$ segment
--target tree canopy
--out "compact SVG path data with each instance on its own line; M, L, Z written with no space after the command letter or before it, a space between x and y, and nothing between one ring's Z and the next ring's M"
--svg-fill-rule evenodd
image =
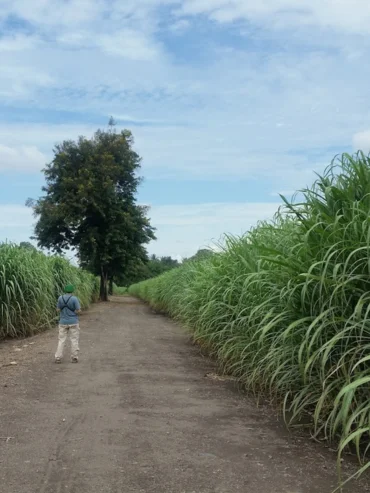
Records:
M119 285L127 287L145 280L156 277L172 269L179 267L182 264L178 260L173 258L170 256L163 256L161 257L154 254L147 261L131 263L126 270L116 277L116 280ZM198 250L193 256L183 260L182 263L192 262L196 262L205 260L215 255L214 251L207 248Z
M40 247L44 247L57 253L70 249L75 250L81 264L95 274L100 276L101 282L100 296L102 300L107 300L108 292L108 280L127 269L130 265L147 261L145 245L155 238L154 230L147 217L148 209L137 204L136 193L141 180L138 174L142 160L133 149L134 140L130 131L126 130L117 132L111 120L108 130L98 130L91 139L79 137L77 141L67 140L55 146L53 161L44 168L46 183L42 190L46 194L35 201L29 200L27 205L31 205L38 220L35 229L35 237Z

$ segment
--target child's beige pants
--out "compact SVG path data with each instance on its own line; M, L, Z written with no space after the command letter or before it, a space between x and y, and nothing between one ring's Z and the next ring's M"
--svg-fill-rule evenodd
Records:
M79 339L80 329L78 324L76 325L59 325L59 340L57 350L55 356L56 359L62 359L67 338L69 332L71 343L71 358L78 358L79 348Z

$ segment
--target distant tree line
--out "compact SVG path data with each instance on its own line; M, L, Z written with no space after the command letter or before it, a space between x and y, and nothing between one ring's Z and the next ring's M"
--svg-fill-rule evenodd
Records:
M163 256L161 257L154 254L150 256L147 260L132 263L126 271L120 275L116 276L115 281L119 286L128 286L152 278L156 277L168 271L178 267L183 263L191 261L199 261L208 258L214 254L213 250L205 249L201 249L193 256L182 260L182 262L172 258L171 256Z
M21 248L33 251L36 251L36 247L29 242L28 241L24 241L20 243L19 246Z

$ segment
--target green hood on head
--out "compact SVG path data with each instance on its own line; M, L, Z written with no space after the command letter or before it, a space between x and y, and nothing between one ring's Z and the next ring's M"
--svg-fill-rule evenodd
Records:
M75 289L75 287L71 284L69 284L65 286L64 291L66 293L73 293Z

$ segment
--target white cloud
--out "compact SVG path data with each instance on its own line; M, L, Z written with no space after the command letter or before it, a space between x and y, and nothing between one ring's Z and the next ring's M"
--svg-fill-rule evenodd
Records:
M182 205L173 205L153 206L149 213L153 226L157 227L157 241L152 243L149 248L150 253L155 253L159 255L170 255L174 257L188 257L194 254L200 248L211 246L220 241L225 233L236 235L242 235L259 221L271 219L278 209L279 203L247 203L217 203Z
M106 33L95 33L87 31L69 32L59 35L56 41L64 47L75 49L99 50L104 53L115 58L120 57L127 60L142 61L153 61L163 54L161 45L153 39L142 32L128 28Z
M190 28L191 24L191 22L187 19L178 19L180 20L176 21L169 26L169 30L173 32L174 33L182 34L183 33Z
M370 27L370 3L366 0L299 0L261 0L257 2L253 0L142 0L138 2L134 0L113 0L109 2L105 0L71 0L64 2L57 0L19 0L15 2L10 0L0 0L0 19L12 14L25 19L32 24L49 32L79 28L90 26L97 28L104 25L106 21L129 24L153 29L157 22L157 14L160 7L166 6L173 12L179 12L183 15L196 15L205 14L220 22L231 22L243 19L254 22L265 22L272 26L295 28L302 25L315 26L323 29L334 28L344 32L369 33Z
M174 31L178 30L183 31L189 27L191 16L205 15L221 23L231 23L238 20L259 23L270 28L288 29L317 28L322 31L335 30L341 33L366 35L370 33L370 3L366 0L302 0L298 3L294 0L261 0L257 2L253 0L142 0L138 2L134 0L75 0L64 1L56 0L19 0L15 2L10 0L0 0L0 21L10 15L24 19L50 39L57 39L72 46L79 46L94 43L103 35L101 46L104 50L108 47L110 52L114 49L116 54L133 58L134 53L129 50L119 49L120 42L115 43L114 39L119 40L119 31L126 33L123 37L127 46L139 46L138 55L141 60L143 45L146 56L151 52L150 45L155 43L155 33L159 30L161 8L167 6L169 18L168 29Z
M165 2L160 0L153 2L142 1L140 6L135 6L132 1L125 2L125 6L120 5L120 1L114 0L110 2L103 0L70 0L66 2L58 0L35 0L31 3L27 0L19 0L13 3L6 0L0 0L0 21L10 15L14 15L27 21L49 42L57 42L65 48L80 48L98 49L107 54L117 57L122 57L129 60L152 60L157 58L162 50L153 35L156 28L156 22L155 9ZM28 49L26 42L26 37L22 35L19 39L0 39L0 51L3 44L3 50L19 49L23 46Z
M40 39L36 36L32 36L21 34L17 34L15 35L11 35L5 36L0 38L0 52L6 52L27 51L35 49L40 42Z
M10 229L23 228L30 229L32 225L33 221L32 211L31 209L21 205L14 205L0 204L0 231L7 229L12 230ZM24 230L21 234L23 239L27 241L28 236L25 236Z
M166 125L166 120L154 119L140 118L126 114L112 114L113 118L119 122L124 122L136 124L151 124Z
M257 2L253 0L183 0L180 10L181 14L195 15L200 14L207 14L212 18L220 22L232 22L238 20L245 19L249 21L266 22L273 26L295 28L302 25L315 26L325 29L330 28L347 32L370 34L370 3L366 0L344 0L340 1L330 0L300 0L298 4L297 0L261 0Z
M141 33L130 29L127 29L113 34L106 34L97 38L97 46L107 53L116 56L123 57L126 59L138 60L142 61L153 60L159 57L161 53L161 51L158 44Z
M112 113L122 117L133 130L138 151L143 157L143 172L146 177L236 180L252 178L276 183L267 192L300 188L312 182L312 170L321 171L335 154L347 149L355 132L368 126L366 107L369 96L370 69L367 62L366 44L356 42L344 32L339 36L326 36L324 46L330 39L330 51L321 47L323 28L312 31L310 43L297 46L293 41L282 49L272 30L263 30L246 45L243 41L232 46L221 34L216 44L204 37L204 63L193 64L189 57L198 55L192 47L187 54L190 59L184 62L167 53L159 35L180 23L193 24L193 17L173 19L167 11L165 21L160 23L158 6L178 9L181 5L189 12L222 17L230 9L241 18L266 22L292 14L321 20L331 3L303 0L299 13L293 0L267 0L257 3L247 0L183 0L100 1L19 0L15 2L0 0L0 17L12 13L29 21L38 33L31 42L37 49L27 50L17 49L29 41L25 36L2 38L0 100L4 108L36 109L45 114L49 111L74 111L83 119L102 115L106 122ZM12 169L21 169L19 163L34 162L27 169L39 170L37 161L48 162L54 144L66 138L75 138L79 135L91 136L98 124L0 124L0 146L13 149L6 159L19 164ZM260 52L252 46L264 33L273 47ZM342 1L327 25L332 27L345 8L350 23L352 18ZM364 6L352 13L356 20L360 11L365 19L370 7ZM338 39L348 48L348 54L334 50ZM35 149L27 161L24 157L30 148ZM201 16L193 26L201 25Z
M53 145L66 139L75 139L82 135L87 137L91 137L96 129L96 125L82 124L40 124L36 123L31 125L22 123L10 124L0 123L0 143L11 147L15 147L23 145L27 147L34 145L42 151L47 151L51 152Z
M227 45L216 48L206 41L204 48L208 55L206 65L175 63L158 39L160 32L158 6L167 4L174 8L182 2L170 1L112 2L108 7L105 1L67 2L36 0L34 8L30 8L28 0L21 0L13 4L5 2L9 11L28 18L44 33L45 40L31 53L20 51L4 52L0 85L0 102L18 104L26 99L42 110L71 110L104 114L130 114L139 122L182 120L195 129L192 136L190 129L171 131L170 144L181 141L183 134L188 142L188 156L195 141L203 142L204 155L211 146L210 152L219 156L229 148L232 154L261 155L261 148L282 151L296 147L345 146L359 126L367 99L369 72L366 53L361 53L363 43L348 42L346 35L325 37L334 43L339 37L350 53L359 52L354 59L332 51L322 51L317 37L322 40L321 31L309 36L318 44L297 52L294 43L281 50L258 53L252 48L236 50ZM184 0L183 5L203 13L230 7L248 12L263 8L264 15L284 7L288 11L295 5L291 0L259 3L236 0L232 2L221 0L191 2ZM74 7L77 11L75 21L68 23ZM153 139L164 136L153 130ZM321 8L315 0L311 8ZM225 142L214 143L216 136ZM171 155L172 164L179 156ZM198 55L189 51L188 56Z
M51 31L55 28L64 28L68 26L75 27L95 21L102 15L108 6L106 2L102 0L70 0L66 2L57 0L34 0L30 2L27 0L18 0L14 2L10 0L0 0L0 17L5 18L9 15L15 15L26 20L30 23L41 28Z
M370 130L360 132L356 133L353 137L353 146L355 151L361 150L362 151L366 153L370 152Z
M18 243L22 241L28 241L33 231L33 226L34 220L31 209L21 205L14 205L0 204L0 242L11 242Z
M67 47L91 48L94 44L89 32L82 30L77 31L71 31L57 35L56 40L57 43Z
M46 163L47 160L45 155L40 152L35 146L21 146L17 148L5 146L0 143L0 171L13 171L31 172L40 171Z
M118 63L100 53L78 50L69 52L50 47L34 53L31 67L25 54L9 55L3 62L0 89L8 105L10 100L20 104L27 97L36 101L32 104L44 110L73 110L82 113L93 112L108 116L112 114L127 115L132 123L163 123L160 128L134 128L138 144L147 161L168 169L185 168L199 176L221 167L242 170L261 167L262 157L265 165L276 170L278 159L290 163L298 161L287 154L291 149L334 148L339 152L350 143L351 137L363 122L370 70L362 58L343 63L336 55L312 52L303 55L289 52L264 58L263 64L256 53L216 53L217 59L204 67L175 65L166 60L159 59L156 63L125 60ZM187 125L174 127L176 120ZM46 127L46 136L50 134Z
M2 62L0 84L0 101L8 102L23 101L32 97L34 91L52 86L53 82L52 76L44 69L37 70L32 64L26 62L20 66L15 63L14 52L9 55L14 61L10 63L6 63L4 59Z

